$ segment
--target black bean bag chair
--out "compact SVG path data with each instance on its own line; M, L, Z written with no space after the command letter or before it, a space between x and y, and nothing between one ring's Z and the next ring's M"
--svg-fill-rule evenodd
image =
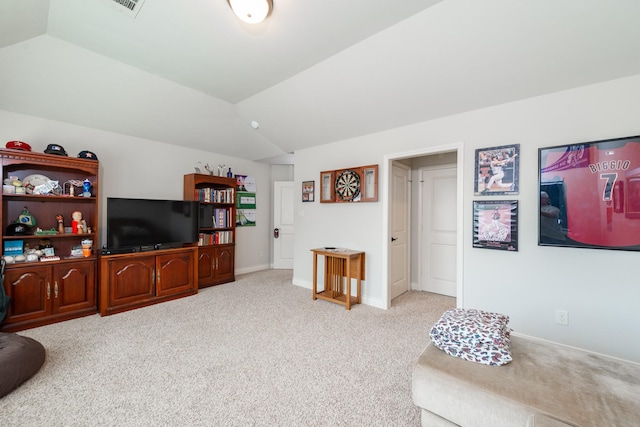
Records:
M0 333L0 398L12 391L36 373L44 363L45 359L45 349L41 343L31 338L22 336L12 333Z

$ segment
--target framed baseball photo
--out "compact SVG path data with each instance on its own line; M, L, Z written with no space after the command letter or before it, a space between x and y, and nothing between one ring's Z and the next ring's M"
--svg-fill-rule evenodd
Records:
M518 250L518 200L496 200L494 201L473 201L473 247L480 248L514 251Z
M314 201L315 191L315 181L303 181L302 184L302 202L312 202Z
M519 158L520 144L509 145L479 149L475 150L475 183L474 194L483 196L487 195L491 196L498 195L515 195L519 194Z
M543 148L539 148L539 245L640 251L640 136L633 136Z

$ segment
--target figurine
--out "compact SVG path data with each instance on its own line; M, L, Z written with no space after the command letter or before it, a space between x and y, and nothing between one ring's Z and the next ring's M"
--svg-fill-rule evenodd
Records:
M72 233L75 234L83 234L86 230L86 223L84 219L82 219L82 213L78 211L74 211L72 214Z
M64 228L63 219L63 215L61 214L57 214L56 217L56 219L58 223L58 233L60 234L64 234Z
M87 179L86 178L83 182L83 191L82 196L85 197L91 197L91 182Z

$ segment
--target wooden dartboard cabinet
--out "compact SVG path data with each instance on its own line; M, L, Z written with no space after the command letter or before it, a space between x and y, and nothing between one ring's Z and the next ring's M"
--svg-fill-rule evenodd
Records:
M378 201L378 164L327 171L320 172L320 203L326 203L374 202Z

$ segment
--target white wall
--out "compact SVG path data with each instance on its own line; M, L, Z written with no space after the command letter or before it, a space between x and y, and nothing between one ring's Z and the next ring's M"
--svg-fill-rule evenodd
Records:
M34 151L43 152L47 145L53 143L62 145L70 156L75 156L82 150L86 149L95 152L100 162L99 186L101 210L100 244L106 243L106 197L127 197L177 199L183 199L183 174L195 172L194 166L199 162L208 163L215 167L220 163L230 166L235 174L255 175L257 184L257 194L256 227L239 227L236 231L236 241L237 245L235 265L237 274L269 268L269 239L271 211L271 186L270 165L157 142L39 118L0 110L0 138L3 148L6 141L19 140L29 143Z
M464 143L463 200L462 210L464 246L463 267L463 300L466 307L496 311L509 315L515 332L640 362L640 344L636 340L640 319L640 283L637 278L640 253L634 252L537 246L538 191L537 176L538 148L556 145L640 134L640 75L630 77L457 115L296 152L295 186L300 186L303 180L319 180L319 171L377 163L381 165L380 175L388 174L383 161L385 156L432 147L460 143ZM343 204L297 203L294 274L294 283L310 288L312 281L312 256L309 249L322 246L339 246L366 251L367 256L366 279L363 288L363 303L381 307L385 306L387 280L384 269L383 212L387 203L386 191L379 190L383 197L378 203ZM519 199L519 251L515 253L472 248L472 201L480 197L473 197L475 148L521 143L520 195L513 198ZM569 326L561 326L554 323L554 313L557 308L569 311Z

